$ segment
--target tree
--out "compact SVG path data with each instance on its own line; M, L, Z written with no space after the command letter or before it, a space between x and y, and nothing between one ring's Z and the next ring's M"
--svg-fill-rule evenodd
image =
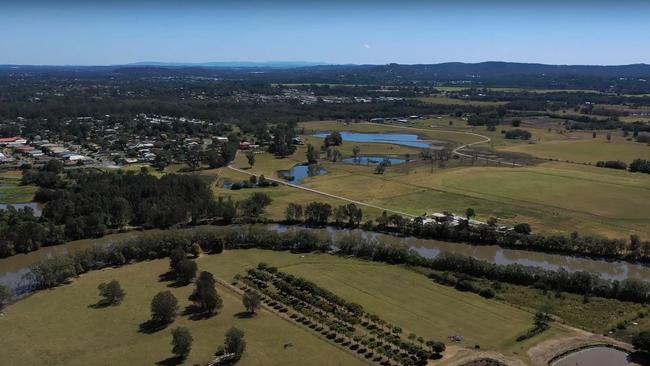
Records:
M188 284L196 275L198 268L196 262L185 258L178 263L175 269L174 269L176 273L176 277L179 282L183 284Z
M357 159L359 154L361 150L359 146L354 146L352 150L355 160Z
M172 322L176 316L178 311L178 302L175 296L169 291L161 291L153 297L151 304L151 311L152 321L158 324L167 324Z
M650 331L643 331L634 336L632 343L636 349L641 351L650 352Z
M522 234L529 235L532 231L530 225L527 223L518 223L513 228L515 232Z
M178 327L172 330L172 353L178 357L182 359L186 359L190 352L193 340L193 338L190 332L187 328L183 327Z
M0 285L0 311L12 300L13 296L13 292L9 287L2 285Z
M175 247L170 253L169 258L170 256L170 267L172 270L176 270L176 268L179 262L187 258L186 254L182 247L180 246Z
M473 217L475 217L476 214L474 209L472 208L467 208L465 212L466 217L468 221Z
M201 255L202 251L202 250L199 244L197 243L193 243L191 247L191 252L194 257L194 258L198 258Z
M252 150L248 150L250 151L247 151L246 156L247 159L250 167L253 167L255 163L255 154Z
M246 345L244 338L244 332L239 329L235 327L231 327L225 334L224 346L227 353L231 353L235 354L237 359L238 359L243 355Z
M332 213L332 208L329 204L318 202L311 202L306 206L305 211L305 219L308 224L313 225L326 225L328 220Z
M318 163L319 153L316 149L312 144L308 144L306 154L306 156L308 164L316 164Z
M216 282L213 276L210 272L202 271L196 281L196 287L190 298L199 308L202 312L210 314L221 309L223 306L223 301L217 292L215 286Z
M256 309L260 306L261 300L260 294L255 291L247 291L243 296L243 304L248 312L252 314L255 314Z
M324 145L325 147L334 146L338 146L342 144L343 140L341 135L338 131L334 131L325 137L324 141Z
M256 192L247 199L242 202L240 206L242 209L245 216L252 218L257 218L265 213L265 208L273 201L268 194L260 192Z
M288 205L285 212L285 217L286 221L291 222L297 222L301 220L303 216L303 209L302 205L295 203L292 202L288 204Z
M107 283L102 283L98 286L99 294L103 299L99 303L110 305L117 305L121 303L125 296L125 292L121 287L118 281L114 280Z

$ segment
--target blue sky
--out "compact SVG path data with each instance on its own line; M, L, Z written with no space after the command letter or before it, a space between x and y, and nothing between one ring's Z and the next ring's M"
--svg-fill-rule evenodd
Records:
M288 1L107 1L5 1L0 1L0 64L101 65L148 61L188 62L229 61L315 61L333 63L416 63L502 61L533 62L560 64L611 64L650 63L650 2L621 0L609 2L603 1L476 1L466 0L444 1Z

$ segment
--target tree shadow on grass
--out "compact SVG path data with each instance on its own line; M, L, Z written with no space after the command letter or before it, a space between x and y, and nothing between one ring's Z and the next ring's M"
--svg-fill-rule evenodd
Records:
M189 284L189 282L181 281L178 280L175 273L173 271L169 271L159 275L159 277L158 281L161 282L172 282L168 284L167 283L167 287L173 288L177 288L185 286Z
M90 304L86 307L90 308L95 309L100 309L112 306L113 305L109 302L102 300L101 300L94 304Z
M164 323L162 323L152 320L147 320L139 325L139 329L138 332L146 334L152 334L157 332L166 328L168 324Z
M178 356L171 356L166 359L156 362L156 365L165 366L173 366L178 365L182 363L184 359L182 357Z
M163 273L159 275L159 282L167 282L176 281L176 274L172 271L170 269L170 271Z
M184 310L182 314L182 315L187 316L189 315L188 319L195 321L201 320L208 319L214 316L216 314L212 312L206 312L202 310L202 309L195 305L188 305Z
M255 313L251 313L247 311L241 311L243 312L236 313L234 316L239 319L247 319L252 318L256 315Z

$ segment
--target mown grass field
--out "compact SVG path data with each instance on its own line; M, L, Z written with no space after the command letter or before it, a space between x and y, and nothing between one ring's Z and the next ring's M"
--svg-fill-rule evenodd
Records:
M585 134L580 134L580 138L575 140L553 141L543 141L532 144L522 144L505 148L504 150L531 154L543 158L550 158L562 161L568 161L582 163L590 163L594 164L598 161L615 160L620 160L628 164L637 158L650 159L650 147L646 144L629 141L624 137L613 134L610 143L606 139L606 133L600 132L595 139Z
M149 319L149 301L160 290L170 289L179 299L181 308L187 305L192 286L169 288L166 282L158 282L158 275L167 270L168 260L159 260L88 273L70 284L52 290L40 292L7 308L0 322L3 333L13 336L0 338L0 363L4 365L83 365L87 364L110 365L150 364L170 358L170 330L178 324L190 328L195 340L190 357L184 364L207 361L223 339L224 332L233 325L245 330L248 347L240 365L272 364L283 365L356 365L362 362L303 329L264 311L252 319L239 318L235 315L243 310L239 296L222 287L218 289L224 300L224 309L218 316L205 320L193 321L182 315L168 328L152 334L138 333L139 324ZM514 342L515 338L532 325L532 313L502 303L433 283L421 274L401 267L318 254L301 255L261 250L224 251L221 255L203 256L198 260L199 268L213 273L220 278L230 280L237 274L262 262L279 267L282 271L305 277L347 299L361 304L366 310L402 327L406 334L413 332L427 339L447 340L449 335L462 335L465 339L461 345L471 348L478 344L485 350L494 350L511 355L519 353L545 339L568 334L566 330L554 327L544 335L522 343ZM99 309L88 307L97 301L97 284L114 279L119 280L128 294L120 306ZM288 342L294 346L284 348Z
M41 292L8 307L0 320L0 327L3 335L0 339L0 364L5 366L46 365L149 365L171 358L171 329L177 326L188 326L194 338L192 350L184 365L210 361L218 345L222 344L225 333L232 325L244 330L247 348L239 365L364 365L363 361L335 347L306 330L263 310L254 318L240 318L235 315L244 310L240 296L222 287L217 288L225 303L221 313L209 319L195 321L181 315L167 328L152 334L138 333L139 325L148 319L150 299L160 290L171 290L179 300L181 310L186 306L193 286L170 288L167 282L158 282L158 276L168 270L168 260L159 260L89 273L76 280L72 284ZM122 304L116 307L90 308L98 301L97 284L113 279L119 280L127 294ZM226 271L218 269L222 262L217 255L199 261L201 267L222 276Z

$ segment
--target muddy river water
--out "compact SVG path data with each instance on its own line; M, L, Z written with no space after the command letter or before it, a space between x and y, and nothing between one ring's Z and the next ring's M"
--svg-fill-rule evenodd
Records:
M325 229L310 229L318 232L322 235L331 235L334 240L345 235L359 235L390 243L409 246L425 257L435 257L443 252L456 253L499 264L518 264L554 270L563 268L569 271L585 271L595 273L606 279L621 280L629 277L650 280L650 267L621 261L609 261L561 255L510 249L505 249L498 246L478 246L459 243L453 243L413 238L406 238L357 230L342 230L331 228ZM106 246L141 234L141 232L129 232L109 235L99 239L88 239L70 242L62 245L42 248L36 251L26 254L21 254L0 260L0 283L15 288L25 285L23 277L29 270L29 266L43 259L58 255L72 252L95 245ZM295 230L295 227L288 227L281 225L266 225L267 228L279 231Z

